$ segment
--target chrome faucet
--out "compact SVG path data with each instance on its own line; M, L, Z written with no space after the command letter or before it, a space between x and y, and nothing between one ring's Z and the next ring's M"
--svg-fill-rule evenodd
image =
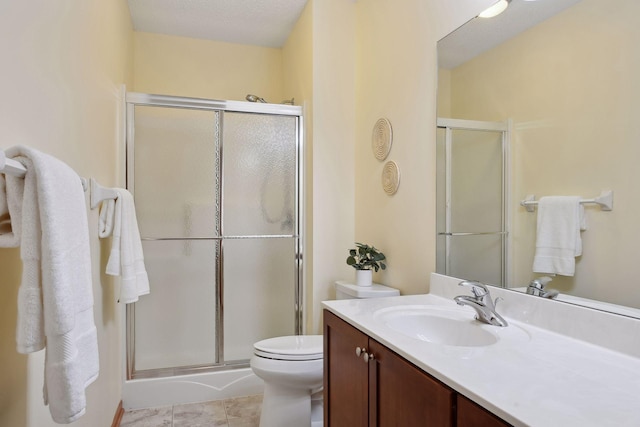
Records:
M548 283L552 281L552 278L547 276L542 276L531 281L527 288L526 293L532 295L552 299L557 297L559 293L557 290L546 290L545 287Z
M509 326L508 325L507 321L495 311L495 305L499 299L497 297L495 301L492 299L488 289L484 284L476 281L463 281L458 284L461 286L470 286L473 296L463 295L457 296L453 299L457 304L462 306L467 305L473 308L477 314L476 319L480 321L491 325L503 327Z

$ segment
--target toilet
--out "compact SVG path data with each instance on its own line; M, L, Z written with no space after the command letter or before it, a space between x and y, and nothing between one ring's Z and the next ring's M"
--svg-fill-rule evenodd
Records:
M254 354L250 362L253 372L264 381L264 391L260 427L323 427L323 335L300 335L298 336L284 336L267 339L254 343ZM341 281L335 282L337 299L372 298L399 295L399 290L378 284L367 287L363 287Z
M399 290L391 287L375 283L370 286L361 286L343 281L335 281L336 293L336 300L347 299L363 299L396 296L400 295Z
M286 336L267 339L254 344L254 354L250 363L253 372L265 382L260 427L294 427L322 425L322 396L313 403L321 409L312 408L311 396L322 392L323 376L323 335L301 335L299 336ZM312 411L317 419L312 420Z

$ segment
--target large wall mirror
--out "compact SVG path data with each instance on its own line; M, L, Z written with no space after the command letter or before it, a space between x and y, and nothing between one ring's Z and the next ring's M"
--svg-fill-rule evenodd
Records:
M598 301L601 309L609 304L622 306L618 311L628 315L640 313L640 277L636 269L640 264L640 29L637 21L640 14L640 0L512 0L504 13L492 19L475 18L438 43L439 66L438 118L509 124L508 165L504 198L508 240L504 255L506 268L504 286L524 290L531 280L543 275L532 270L536 244L537 208L530 212L519 204L527 196L580 196L589 200L611 189L614 195L613 209L607 212L596 205L585 205L586 230L581 232L582 254L575 258L574 276L555 276L546 287L560 291L559 299L589 304L588 300ZM480 203L467 208L469 215L482 217L486 208ZM477 169L472 158L470 166L457 168L452 174L471 174ZM464 278L481 280L484 272L467 271ZM438 266L442 265L443 252L438 250ZM477 175L477 184L483 183L482 175Z

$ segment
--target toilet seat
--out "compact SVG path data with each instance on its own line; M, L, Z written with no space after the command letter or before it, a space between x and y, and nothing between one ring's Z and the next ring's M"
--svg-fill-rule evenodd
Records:
M259 357L278 360L302 361L309 360L318 360L323 358L323 335L300 335L298 336L287 336L272 338L260 341L254 344L254 354Z

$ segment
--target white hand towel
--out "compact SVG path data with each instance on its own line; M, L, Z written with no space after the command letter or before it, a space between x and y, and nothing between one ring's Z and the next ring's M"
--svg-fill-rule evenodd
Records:
M22 196L24 184L24 179L8 175L6 182L4 175L0 174L0 247L17 247L20 245L22 221ZM5 153L0 150L0 163L4 163ZM11 190L7 190L7 186L11 186Z
M150 292L149 282L144 263L144 259L133 199L131 193L124 189L116 189L118 197L115 201L112 248L106 271L109 275L121 276L121 285L119 302L126 303L132 303L137 301L139 297Z
M17 145L7 150L6 155L21 162L28 169L22 184L19 178L7 176L7 200L17 196L22 202L20 243L23 266L22 282L19 290L17 339L19 352L37 351L46 344L44 398L56 423L70 423L82 415L86 407L85 389L98 375L98 359L97 338L93 316L93 303L90 250L85 198L79 176L63 162L36 150ZM12 216L12 224L16 226L16 218Z
M533 264L533 272L556 274L568 276L573 276L575 272L575 257L582 255L582 245L580 233L580 229L586 229L584 221L584 209L580 202L580 196L552 196L541 198L538 204L537 231L536 240L536 251Z
M0 238L6 238L6 236L11 236L13 239L14 235L13 230L11 224L11 216L9 210L7 197L6 190L6 185L5 181L4 176L0 175ZM0 243L0 247L16 247L20 243L16 240L18 239L14 239L13 245L9 246L5 242L4 244Z
M6 186L4 176L0 174L0 236L12 234L11 221L11 217L9 211L8 202L6 192ZM5 152L0 150L0 165L4 165L6 157ZM0 246L1 247L7 247L5 246Z
M114 211L115 207L115 199L109 199L101 202L99 217L99 228L98 233L100 238L105 238L110 236L113 232Z

